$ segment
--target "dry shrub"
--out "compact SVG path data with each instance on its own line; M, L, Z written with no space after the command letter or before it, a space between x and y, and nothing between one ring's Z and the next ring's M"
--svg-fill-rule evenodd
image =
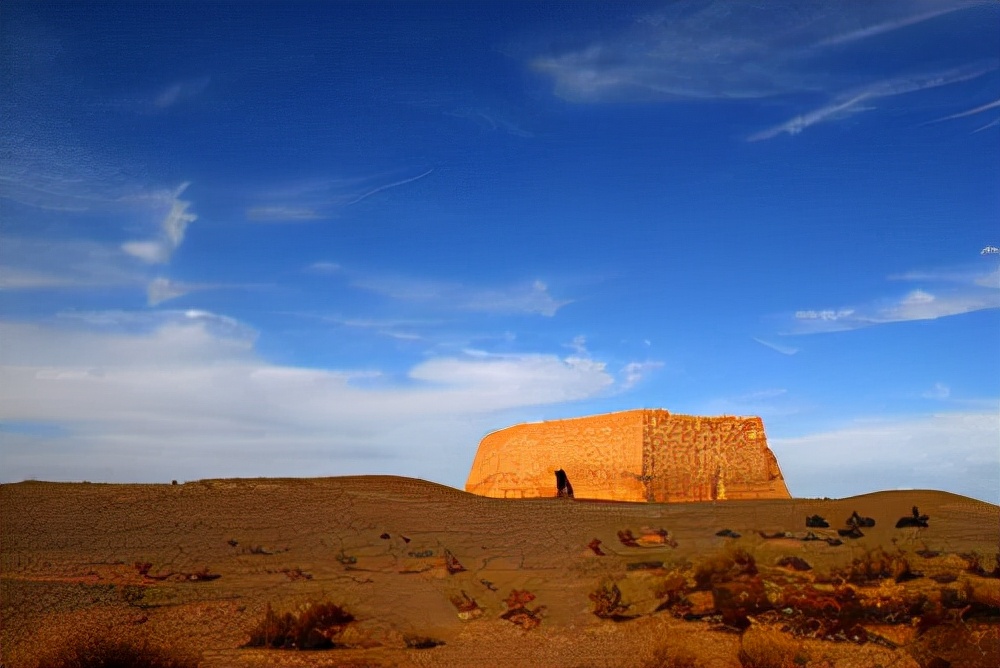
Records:
M626 615L628 609L630 605L622 602L622 594L616 583L602 585L588 596L594 603L594 613L598 618L622 621L635 617Z
M759 627L754 627L745 632L741 639L741 648L739 654L739 659L743 668L796 668L807 663L806 659L800 652L800 645L792 639L777 630Z
M890 554L880 547L865 552L861 557L855 558L845 574L847 580L854 582L866 582L890 578L900 582L920 577L919 574L913 572L907 559L902 553Z
M103 638L87 638L73 645L66 646L50 657L42 660L36 664L37 668L197 668L198 662L195 658L181 654L176 651L152 646L145 642L139 643Z
M984 561L989 561L986 557L977 552L959 554L959 556L965 560L967 564L967 572L983 577L989 577L1000 578L1000 553L997 553L994 558L994 563L991 570L987 570L983 565Z
M331 603L322 603L311 605L296 616L287 612L282 615L276 614L268 603L264 619L252 632L246 647L265 647L287 649L331 649L337 647L336 640L354 617L338 605Z
M653 595L658 599L666 599L665 603L671 605L680 600L687 586L687 580L682 574L674 573L669 575L655 585L653 591Z
M677 650L669 644L664 644L657 648L650 659L642 665L642 668L700 668L702 665L692 653L682 650Z
M696 567L694 576L696 583L696 588L702 590L711 589L714 584L730 581L741 576L752 576L758 573L754 557L743 548L733 548L723 552L715 554L699 563Z

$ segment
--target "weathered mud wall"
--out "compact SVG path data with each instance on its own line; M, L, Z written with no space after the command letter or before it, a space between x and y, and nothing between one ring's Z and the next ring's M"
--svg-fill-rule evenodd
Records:
M635 501L676 502L722 499L790 498L775 457L768 447L760 418L681 416L662 410L634 410L623 412L515 426L488 434L481 442L466 485L468 492L499 498L531 498L556 496L555 471L561 468L567 473L577 498Z

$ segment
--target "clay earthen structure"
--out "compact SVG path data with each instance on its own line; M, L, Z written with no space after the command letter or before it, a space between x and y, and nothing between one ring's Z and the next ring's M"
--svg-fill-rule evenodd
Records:
M767 446L762 420L757 417L703 417L672 414L663 409L640 409L592 416L517 425L488 434L481 442L465 487L467 492L495 498L541 498L557 496L556 471L561 469L572 484L575 498L624 501L689 502L729 499L782 499L790 497L775 456Z

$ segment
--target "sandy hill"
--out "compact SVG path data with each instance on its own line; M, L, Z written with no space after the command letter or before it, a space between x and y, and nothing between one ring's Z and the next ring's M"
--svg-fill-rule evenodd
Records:
M840 500L781 499L668 505L559 499L503 500L481 497L420 480L382 476L340 478L207 480L176 485L124 485L29 482L0 486L0 649L4 668L28 667L83 637L139 638L197 656L203 666L670 666L688 657L698 666L741 666L760 651L793 653L798 665L926 666L939 659L957 665L997 665L1000 654L1000 580L991 572L1000 542L1000 507L948 493L929 491L882 492ZM321 601L342 605L356 620L329 632L340 649L318 652L244 647L268 610L298 613ZM854 511L876 521L861 537L839 536ZM915 506L929 518L927 528L894 528ZM828 528L806 528L806 516L826 517Z

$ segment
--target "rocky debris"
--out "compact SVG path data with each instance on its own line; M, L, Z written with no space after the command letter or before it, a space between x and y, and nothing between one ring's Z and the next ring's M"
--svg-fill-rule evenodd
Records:
M711 591L694 591L686 594L682 602L676 607L676 611L681 614L684 618L691 619L696 619L717 613L714 596Z
M299 567L294 568L284 568L277 572L279 572L285 575L292 581L303 580L310 580L313 578L312 574L305 572Z
M450 601L456 608L458 612L458 617L463 621L468 621L476 619L482 616L483 610L474 599L468 596L464 590L458 594L450 597Z
M626 564L626 571L647 570L655 570L660 569L664 566L662 561L644 561L640 562L635 562Z
M484 579L480 579L480 583L484 585L487 589L493 592L498 591L498 587L492 582L488 580Z
M404 641L408 649L429 649L444 645L444 641L422 636L404 636Z
M850 517L846 521L847 526L859 528L873 528L875 525L875 519L868 517L864 517L858 514L855 510Z
M988 578L1000 578L1000 551L994 556L994 565L991 570L987 570L983 565L983 556L976 552L960 553L958 556L966 562L966 571L978 576Z
M668 531L662 528L656 529L646 527L641 528L641 536L635 541L642 547L647 547L666 546L676 548L678 545L677 541L672 537Z
M630 604L622 603L622 594L617 584L603 585L588 596L594 604L593 614L602 619L607 619L618 622L634 619L639 615L626 615Z
M191 582L202 582L215 580L221 578L220 574L209 573L210 572L207 566L198 572L181 574L184 580Z
M786 568L797 571L807 571L813 568L802 558L794 556L786 556L781 558L776 562L778 567Z
M862 538L865 535L856 527L852 527L848 529L838 529L837 532L839 536L854 539Z
M606 553L601 550L600 546L602 543L601 539L595 538L586 546L593 551L595 555L600 556L606 556Z
M380 534L380 539L384 540L388 540L392 537L387 532Z
M886 646L893 649L909 645L917 636L918 632L918 628L914 626L906 624L864 624L862 627L866 633L869 640Z
M527 590L513 590L505 601L508 611L502 614L501 618L522 627L525 630L530 630L542 624L541 613L545 610L544 606L530 608L526 606L537 597Z
M825 519L818 515L813 515L806 518L806 528L829 528L829 523Z
M752 577L744 580L719 583L713 586L712 591L715 607L721 614L723 623L734 628L745 629L749 624L748 617L772 609L772 604L768 601L764 585L759 577Z
M734 539L742 537L740 534L730 529L726 528L716 532L716 536L721 537L734 538Z
M311 605L297 613L286 612L282 615L276 614L268 603L264 618L251 634L250 640L244 647L258 647L276 649L321 650L341 646L341 636L354 620L354 616L338 605L330 603L320 603Z
M922 549L914 552L914 553L919 556L926 559L934 558L939 556L943 553L939 551L934 551L926 549Z
M357 558L353 556L347 555L342 549L339 554L336 556L336 560L340 563L346 567L353 565L357 563Z
M770 533L763 531L757 531L758 535L762 538L766 540L779 539L795 539L794 533L786 531L782 531Z
M905 516L899 519L894 527L899 528L927 528L929 525L929 515L921 515L917 506L913 506L911 516Z
M445 564L448 573L452 575L466 570L450 550L445 550L444 554Z
M630 529L627 529L616 532L620 542L627 547L640 547L635 537Z
M409 557L416 558L425 558L433 556L434 551L430 549L426 549L419 551L411 551L407 553Z

